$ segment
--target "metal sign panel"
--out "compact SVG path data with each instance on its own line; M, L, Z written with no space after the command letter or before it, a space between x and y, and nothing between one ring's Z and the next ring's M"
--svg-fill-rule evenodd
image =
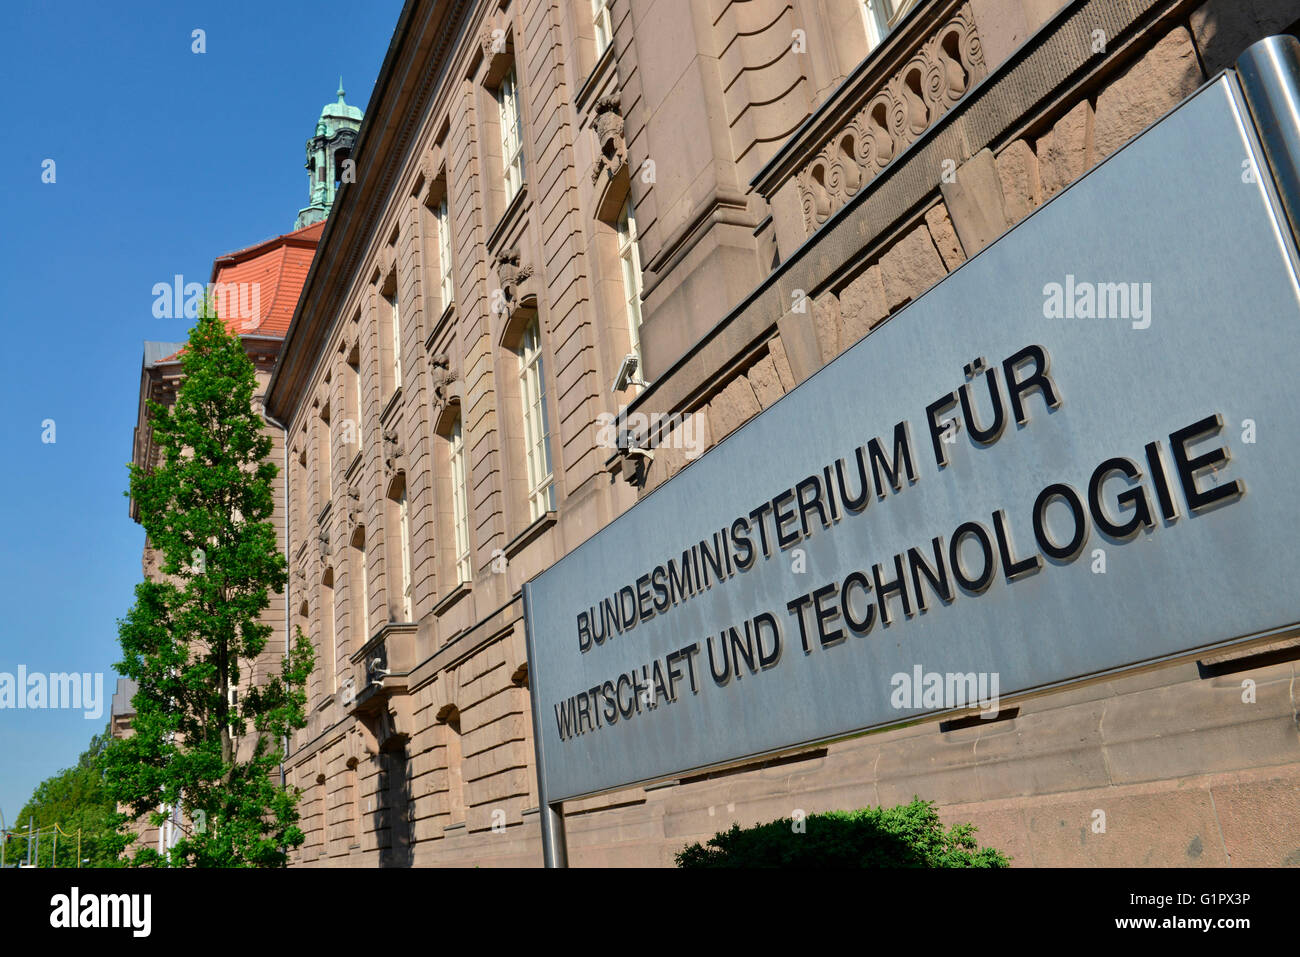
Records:
M992 711L1006 697L1271 633L1300 621L1300 515L1293 486L1299 473L1300 306L1294 257L1234 78L1218 80L526 586L524 597L544 799L554 802L944 712Z

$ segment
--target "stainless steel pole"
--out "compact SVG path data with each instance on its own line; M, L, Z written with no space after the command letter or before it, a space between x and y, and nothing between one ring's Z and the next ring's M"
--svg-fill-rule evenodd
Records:
M1294 236L1300 237L1300 136L1300 41L1290 35L1277 35L1264 38L1251 45L1238 59L1236 68L1244 97L1248 105Z

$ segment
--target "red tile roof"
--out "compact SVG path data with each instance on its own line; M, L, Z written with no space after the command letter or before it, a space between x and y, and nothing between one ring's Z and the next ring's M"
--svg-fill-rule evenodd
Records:
M219 303L219 311L232 333L283 338L288 328L325 224L323 221L296 231L278 236L255 245L218 257L213 264L211 283L230 284L229 303Z
M227 285L226 302L222 301L221 290L216 290L218 311L230 331L237 335L284 339L325 225L323 221L302 229L275 237L219 257L214 261L210 283ZM183 349L165 358L164 362L178 359Z

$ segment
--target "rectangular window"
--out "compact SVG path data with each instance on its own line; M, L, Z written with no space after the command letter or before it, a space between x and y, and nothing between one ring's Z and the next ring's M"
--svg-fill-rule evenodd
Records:
M355 561L355 594L358 604L355 614L355 619L359 624L361 633L356 647L363 645L369 640L369 596L367 555L364 540L354 548L352 556Z
M524 180L524 161L522 148L523 138L521 116L519 105L516 69L512 66L503 78L496 91L502 146L502 156L504 183L507 205L511 202L517 194Z
M470 549L468 527L467 484L462 419L458 414L450 433L449 461L452 490L456 571L457 584L470 581Z
M405 488L403 486L398 503L401 556L401 576L403 621L409 622L413 620L413 612L412 591L408 502Z
M321 411L319 430L319 463L320 467L323 504L332 499L333 433L331 422L330 408L327 404Z
M453 274L448 201L445 197L439 202L436 212L436 217L441 300L443 311L450 307L454 301Z
M531 518L535 520L554 507L554 496L542 353L538 320L534 319L523 334L521 349L521 391L523 403L523 418L527 457L527 472Z
M329 669L327 677L331 695L338 692L337 636L334 601L333 570L331 566L326 572L325 581L322 585L321 596L322 633L328 648Z
M392 351L393 391L402 387L401 342L401 330L398 301L396 291L390 299L386 297L390 310L390 326L392 337Z
M609 46L612 40L612 31L611 20L608 5L608 0L591 0L592 6L594 31L597 57L599 58Z
M640 356L640 342L642 277L635 217L629 195L617 224L619 251L622 269L626 312L630 336L631 350Z
M364 445L362 440L363 428L362 381L358 358L356 363L349 362L348 366L352 389L352 420L351 435L347 435L346 424L345 429L344 441L354 444L358 454Z

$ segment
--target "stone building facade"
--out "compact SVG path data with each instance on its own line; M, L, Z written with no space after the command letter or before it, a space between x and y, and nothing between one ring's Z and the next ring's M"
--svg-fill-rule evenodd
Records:
M309 727L293 740L287 778L303 790L303 865L537 864L542 859L520 586L690 463L690 448L716 444L1165 114L1259 37L1297 29L1298 0L700 0L408 0L401 14L353 152L357 178L339 193L270 383L266 407L287 426L290 613L318 647ZM925 797L1023 864L1297 864L1292 832L1300 812L1294 640L1045 693L985 724L922 722L753 763L568 803L565 810L571 863L668 865L679 848L737 823ZM697 432L686 441L642 427L659 415ZM1255 705L1240 707L1241 673L1258 683ZM1090 828L1098 805L1109 809L1105 834Z

